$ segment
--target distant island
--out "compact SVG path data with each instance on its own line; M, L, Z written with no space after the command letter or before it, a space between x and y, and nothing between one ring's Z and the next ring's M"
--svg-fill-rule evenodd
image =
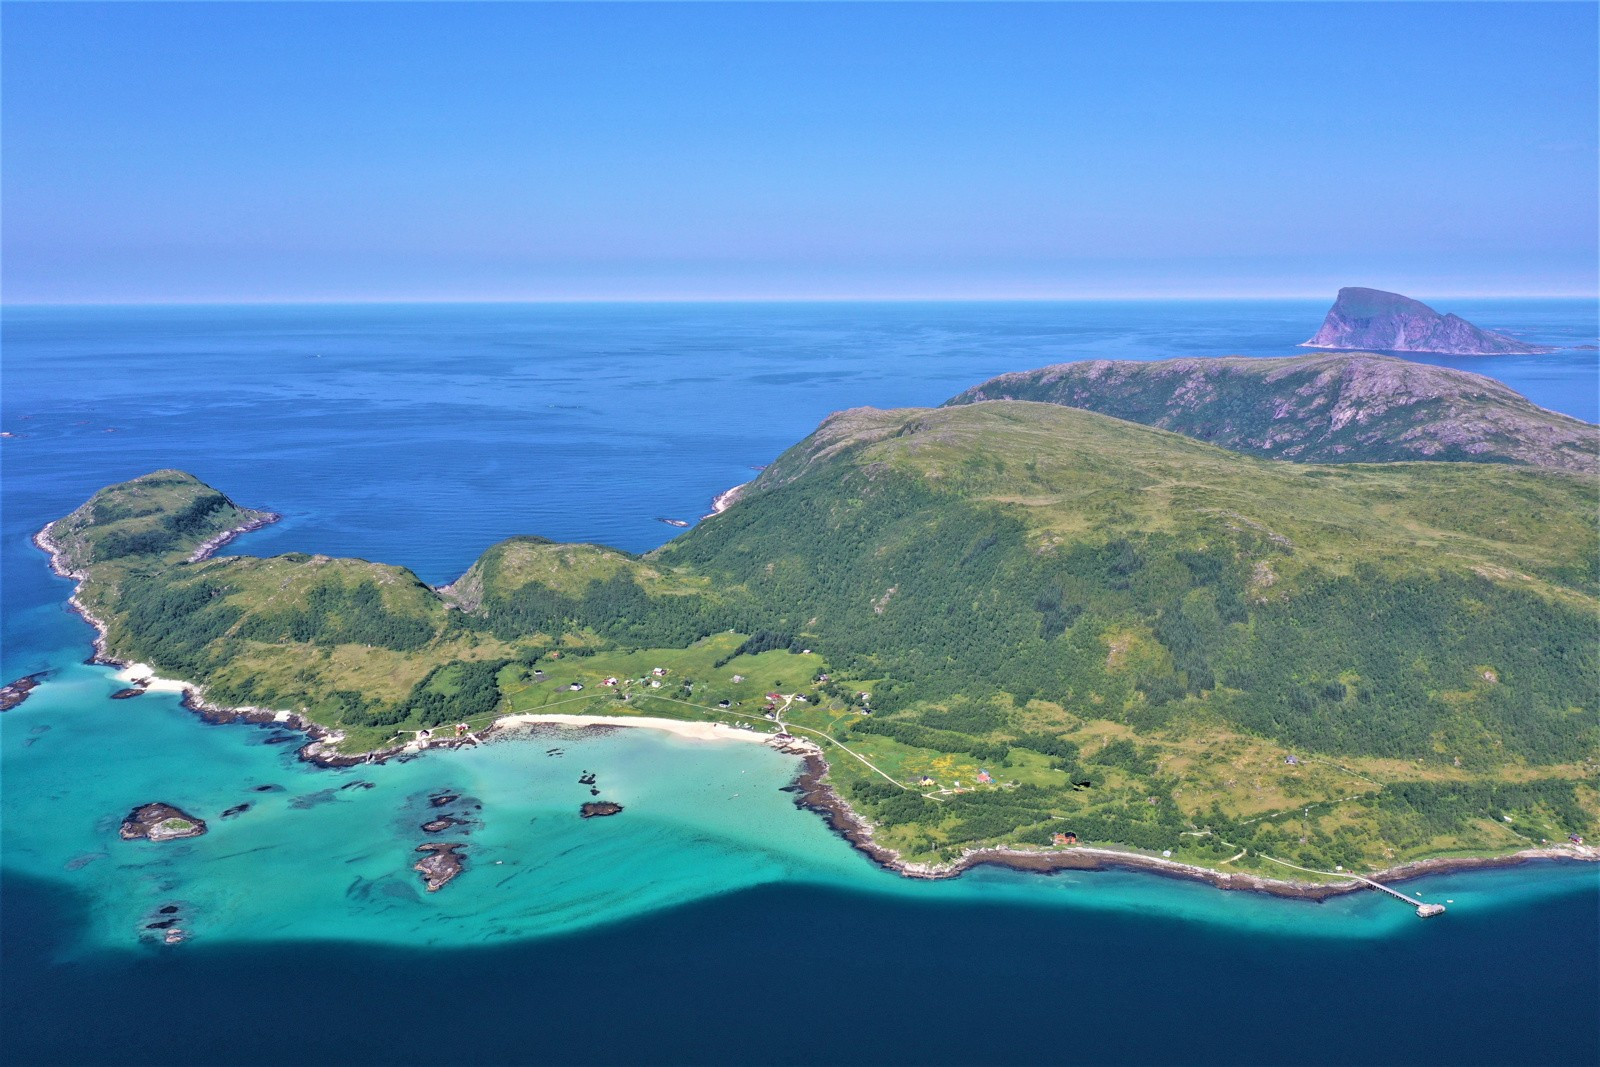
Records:
M300 553L261 558L209 554L233 533L271 521L182 471L160 471L106 488L37 536L58 570L80 581L75 603L100 629L103 659L141 662L193 685L190 704L209 717L275 721L310 733L303 757L336 765L474 742L515 722L567 718L645 725L690 719L710 735L764 739L806 759L795 795L881 864L912 877L946 877L982 861L1029 869L1135 865L1233 887L1316 896L1354 888L1349 872L1402 874L1541 856L1600 859L1583 840L1600 832L1599 534L1593 520L1595 427L1555 416L1476 376L1411 368L1378 356L1291 359L1080 365L999 378L936 409L839 411L770 465L718 513L647 556L526 536L494 544L452 585L434 589L404 567ZM420 873L440 884L456 871L454 851L429 846ZM1083 409L1098 388L1109 414Z
M1497 332L1484 330L1451 313L1443 315L1419 301L1394 293L1362 287L1341 288L1318 333L1301 346L1326 349L1422 352L1452 355L1489 355L1552 353L1554 348L1526 343Z

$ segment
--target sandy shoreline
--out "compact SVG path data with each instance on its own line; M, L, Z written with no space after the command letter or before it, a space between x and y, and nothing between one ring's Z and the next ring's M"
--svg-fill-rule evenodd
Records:
M739 501L744 491L751 483L747 482L732 487L716 495L712 500L710 512L701 518L709 518L722 513Z
M750 743L764 744L774 740L776 735L756 730L746 730L720 723L669 719L643 716L609 716L601 715L521 713L505 716L495 720L483 733L524 724L546 724L577 728L590 727L634 727L658 730L691 739L705 741L740 741Z

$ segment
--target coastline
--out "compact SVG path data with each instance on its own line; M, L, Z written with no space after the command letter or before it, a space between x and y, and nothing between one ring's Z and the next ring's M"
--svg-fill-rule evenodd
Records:
M552 725L575 728L612 727L654 729L688 739L713 742L730 741L764 744L774 741L774 734L741 729L715 722L680 720L643 716L611 716L601 715L520 713L500 717L476 735L481 738L501 730L523 725Z
M712 500L710 512L701 519L706 519L721 514L737 503L751 482L746 482L734 486L716 495Z
M299 759L327 769L386 762L389 758L414 756L430 747L451 748L477 743L499 730L520 725L559 725L585 729L632 728L657 729L698 740L756 742L803 759L792 786L797 806L820 814L832 830L884 870L909 878L932 880L952 878L983 864L1041 874L1065 870L1128 870L1202 882L1219 889L1246 891L1317 902L1371 887L1355 879L1331 883L1313 883L1216 870L1135 852L1092 846L1077 846L1057 851L1036 851L1004 846L969 849L947 864L907 863L898 852L875 842L873 824L853 809L826 780L829 766L819 746L799 738L739 730L722 724L637 716L572 715L528 713L500 717L473 736L386 747L358 754L340 753L332 749L345 735L292 712L256 707L227 707L206 701L199 686L188 681L158 678L148 666L117 659L108 652L106 624L83 606L76 588L66 603L95 629L94 654L85 662L119 667L119 676L144 676L152 688L183 693L182 705L213 725L239 722L286 727L306 734L308 741L296 751ZM1362 877L1388 884L1440 873L1512 866L1535 861L1600 862L1600 848L1577 846L1527 849L1501 856L1441 857L1412 861ZM280 515L269 513L206 541L189 560L200 562L237 537L277 521ZM52 571L81 585L85 576L66 567L50 534L54 521L35 534L32 542L47 554ZM742 484L720 494L713 505L717 514L737 501Z
M66 566L61 549L50 536L57 520L47 523L31 538L34 545L46 554L52 572L78 584L66 602L69 608L90 624L94 631L93 652L84 662L118 668L118 677L131 680L138 672L153 690L182 693L182 705L210 724L244 723L281 726L304 733L309 740L296 751L300 759L325 767L342 767L382 761L400 749L348 756L329 749L345 736L306 718L298 713L252 706L230 707L206 701L200 686L187 680L159 678L150 667L115 657L109 652L107 624L88 609L79 597L85 575ZM191 563L204 561L234 539L281 520L279 513L265 512L247 522L205 540L187 560Z
M1316 902L1372 888L1356 878L1327 884L1274 878L1243 872L1227 872L1120 849L1081 845L1053 851L1024 849L1004 846L966 849L959 858L945 864L907 863L898 851L875 842L873 825L850 806L826 780L828 763L818 750L804 755L804 766L794 785L797 806L820 814L832 830L883 869L910 879L939 880L956 877L978 866L989 865L1024 872L1046 874L1067 870L1127 870L1205 883L1219 889L1245 891ZM1500 856L1470 857L1440 857L1411 861L1359 877L1388 884L1444 873L1515 866L1536 861L1600 862L1600 848L1577 846L1526 849Z

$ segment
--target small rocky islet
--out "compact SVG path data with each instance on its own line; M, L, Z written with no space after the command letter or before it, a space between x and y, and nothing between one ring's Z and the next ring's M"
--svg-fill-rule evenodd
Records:
M204 835L208 830L205 822L175 806L160 802L152 802L133 809L123 821L119 830L119 836L126 841L145 839L156 842L184 839Z
M38 686L45 675L42 672L21 677L0 687L0 711L8 711L24 702L32 690Z
M465 866L465 859L459 852L467 846L460 842L427 842L416 847L415 851L426 854L412 866L423 878L428 892L436 892L455 878Z

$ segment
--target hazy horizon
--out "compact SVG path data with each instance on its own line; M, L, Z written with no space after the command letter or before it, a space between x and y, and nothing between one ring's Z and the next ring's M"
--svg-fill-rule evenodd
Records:
M624 304L653 305L869 304L993 304L1223 302L1299 302L1325 300L1332 306L1333 294L1193 294L1019 297L989 296L911 296L907 297L837 296L663 298L633 297L486 299L346 299L334 297L311 299L252 299L106 301L0 301L0 309L23 310L31 308L101 308L327 306L541 306ZM1404 294L1429 305L1451 300L1538 301L1596 300L1594 294L1570 293L1478 293Z
M242 303L885 301L1319 298L1354 283L1428 299L1593 296L1599 283L1599 19L1593 5L1552 3L1304 4L1159 3L955 4L174 4L8 3L2 47L4 305Z

